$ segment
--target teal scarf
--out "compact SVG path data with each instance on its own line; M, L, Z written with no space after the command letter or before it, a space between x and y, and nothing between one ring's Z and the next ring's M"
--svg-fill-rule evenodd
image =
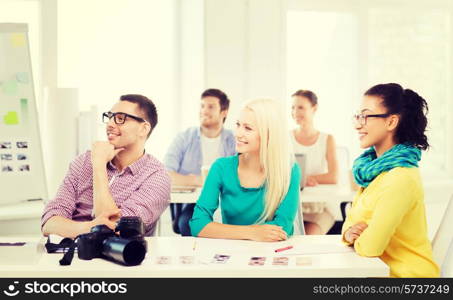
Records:
M354 178L357 184L363 187L367 187L380 173L391 170L396 167L405 167L409 168L414 167L418 167L418 162L421 158L421 151L417 148L413 146L402 144L397 144L383 154L378 159L374 147L371 147L355 160L353 166L352 170Z

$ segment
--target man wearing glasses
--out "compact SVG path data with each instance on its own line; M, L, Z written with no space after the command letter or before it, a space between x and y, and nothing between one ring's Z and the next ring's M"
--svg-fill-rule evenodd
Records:
M80 234L89 232L92 226L104 224L114 230L119 216L139 216L145 224L146 235L152 235L159 217L169 204L170 194L170 178L161 162L149 154L145 153L144 146L146 141L155 127L158 119L156 109L152 101L141 95L130 94L121 96L120 101L113 106L112 110L102 114L103 120L106 125L106 131L108 142L99 141L94 143L91 150L77 157L71 164L69 170L54 199L47 204L44 210L41 221L43 235L55 234L65 237L73 238Z

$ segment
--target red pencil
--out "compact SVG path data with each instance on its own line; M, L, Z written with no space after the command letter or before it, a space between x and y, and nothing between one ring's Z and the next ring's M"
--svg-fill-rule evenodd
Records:
M288 246L283 248L277 249L276 248L275 252L279 252L291 249L294 247L292 246Z

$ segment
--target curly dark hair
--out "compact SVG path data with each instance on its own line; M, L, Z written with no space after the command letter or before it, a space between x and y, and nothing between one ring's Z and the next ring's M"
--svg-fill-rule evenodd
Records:
M430 147L425 131L427 126L427 120L428 106L426 101L419 95L411 89L405 89L400 85L396 83L389 83L385 84L379 84L372 87L365 92L365 95L376 96L382 99L382 105L387 109L389 114L396 114L400 116L400 119L396 131L395 137L398 143L412 145L424 151Z

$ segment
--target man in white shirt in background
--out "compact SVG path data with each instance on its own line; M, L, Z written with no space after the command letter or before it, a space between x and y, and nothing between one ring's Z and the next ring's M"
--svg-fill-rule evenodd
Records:
M227 116L230 101L225 93L217 89L207 89L201 94L200 119L200 126L191 127L178 134L170 146L164 159L164 163L172 180L172 186L184 186L201 187L203 183L203 178L201 172L202 166L209 167L217 158L229 156L236 154L235 145L235 139L232 131L223 128L224 123ZM188 223L192 215L195 204L170 204L173 223L173 229L176 233L180 233L184 236L190 236L190 229Z

